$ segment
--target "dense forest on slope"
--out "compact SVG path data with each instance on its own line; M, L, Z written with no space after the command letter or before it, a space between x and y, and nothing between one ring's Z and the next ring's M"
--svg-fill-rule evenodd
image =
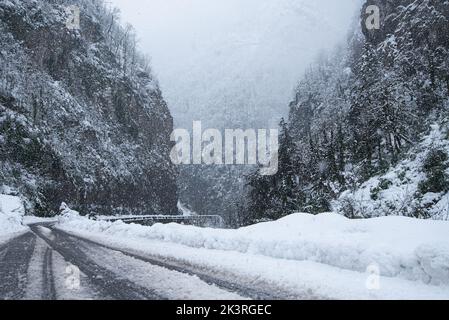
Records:
M449 218L449 100L449 1L419 0L378 0L366 2L362 10L361 25L352 33L347 42L331 54L321 56L298 85L294 101L290 105L289 121L281 123L280 169L275 177L263 177L256 172L248 177L250 198L240 206L245 214L244 223L276 218L298 211L317 213L335 210L352 218L386 215L399 215L440 219ZM368 30L366 26L366 7L376 4L380 9L380 29Z
M177 213L177 172L169 157L171 147L170 136L174 122L148 65L148 60L137 52L136 37L131 27L120 27L116 10L107 8L101 0L41 0L37 1L1 0L0 8L0 192L19 195L25 198L29 212L41 215L53 215L63 201L85 213L90 212L108 214L131 212L135 214L143 213L164 214ZM70 18L67 8L75 4L80 10L80 29L69 29L66 23Z

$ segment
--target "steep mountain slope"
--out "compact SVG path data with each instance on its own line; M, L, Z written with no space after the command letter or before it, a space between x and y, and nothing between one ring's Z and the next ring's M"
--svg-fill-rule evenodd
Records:
M252 218L271 218L296 211L321 212L335 209L350 217L363 217L383 215L404 215L422 218L442 218L446 217L449 167L447 147L449 106L449 1L405 0L400 1L376 0L366 2L362 10L361 25L349 38L347 44L328 56L323 56L310 70L298 86L295 99L291 104L289 123L283 126L280 169L277 176L269 179L254 174L250 179L252 198L247 205L247 213L256 213ZM377 5L380 10L380 29L368 30L366 9L370 5ZM267 193L270 200L263 200Z
M431 124L431 130L428 134L424 134L418 143L406 153L398 163L363 183L345 191L336 200L332 202L332 206L338 211L352 218L359 218L395 215L402 215L411 217L428 218L439 220L449 220L449 169L448 157L449 151L449 118L439 123Z
M0 182L4 192L11 188L27 200L27 209L36 214L47 215L54 213L63 200L84 213L92 212L109 214L122 212L168 214L177 212L176 170L170 161L169 154L172 144L169 137L173 126L173 121L156 81L153 77L145 59L136 52L136 41L129 28L120 28L113 11L107 10L100 0L36 1L8 0L0 2ZM75 4L80 10L80 29L69 29L67 23L70 17L66 8Z

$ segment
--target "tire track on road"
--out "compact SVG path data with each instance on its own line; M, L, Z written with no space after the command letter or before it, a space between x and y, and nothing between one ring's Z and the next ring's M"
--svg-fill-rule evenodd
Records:
M56 292L53 274L53 266L52 268L53 260L53 251L52 249L48 247L45 252L43 266L43 288L42 299L45 300L56 300Z
M91 284L105 295L118 300L165 300L165 298L158 295L153 291L138 285L126 279L119 277L115 274L107 269L100 266L93 261L83 252L78 248L78 244L66 235L58 232L54 232L54 239L49 239L39 230L39 226L31 226L32 231L49 245L51 249L58 253L68 262L76 266L88 277Z
M70 234L58 229L53 229L55 234L62 234L67 237L75 239L78 241L92 245L119 252L127 256L150 264L170 270L175 271L197 277L208 284L216 286L221 289L236 293L244 297L256 300L274 300L299 299L302 297L293 297L291 294L285 293L285 295L277 295L265 289L248 287L240 284L217 278L194 269L194 266L184 266L174 262L169 262L153 257L144 256L138 253L130 252L115 248L87 239ZM281 290L272 290L276 292L281 292Z
M12 240L7 244L3 250L4 254L2 260L0 260L0 299L7 300L11 299L15 300L23 298L26 292L27 276L27 271L34 249L36 241L36 237L33 233L29 232Z

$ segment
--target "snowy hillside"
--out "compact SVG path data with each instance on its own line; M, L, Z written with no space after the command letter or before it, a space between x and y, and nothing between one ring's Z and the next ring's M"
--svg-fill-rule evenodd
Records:
M449 221L449 186L447 185L449 174L448 157L444 155L449 155L449 130L447 123L441 126L435 124L431 126L431 132L423 137L422 141L414 148L409 153L399 164L393 167L386 173L372 178L355 188L344 192L333 204L334 208L343 214L357 218L395 215L414 216ZM441 160L440 169L437 164L432 164Z
M361 24L356 25L348 38L330 54L320 56L301 80L291 103L288 123L282 123L279 172L275 177L262 177L255 173L248 179L250 199L243 203L248 221L275 219L294 212L318 213L336 210L351 218L385 215L402 215L421 218L448 219L449 152L448 145L449 89L449 37L447 31L449 20L449 1L413 0L390 1L374 0L365 2L360 14ZM381 13L379 29L368 29L366 9L371 4L377 5Z
M173 120L146 59L136 49L136 37L129 29L121 27L115 13L104 6L102 1L75 0L59 1L33 1L12 0L0 2L0 141L0 184L13 188L27 199L27 209L38 215L51 215L56 213L63 200L86 213L93 212L107 214L132 212L137 213L177 214L176 170L168 157L171 148L170 135L173 128ZM71 29L67 27L69 5L76 5L80 10L80 29Z

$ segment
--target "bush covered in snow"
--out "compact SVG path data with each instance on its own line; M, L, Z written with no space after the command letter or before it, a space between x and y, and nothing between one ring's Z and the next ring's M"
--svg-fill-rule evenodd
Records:
M58 217L59 224L60 223L68 223L72 221L81 219L81 215L76 211L69 208L66 203L63 202L60 207L60 214Z
M448 158L448 153L443 149L434 149L429 152L424 162L423 168L426 175L426 180L422 181L419 185L419 190L423 195L430 192L434 193L447 192L449 191L449 180L448 175L446 172L449 167Z

